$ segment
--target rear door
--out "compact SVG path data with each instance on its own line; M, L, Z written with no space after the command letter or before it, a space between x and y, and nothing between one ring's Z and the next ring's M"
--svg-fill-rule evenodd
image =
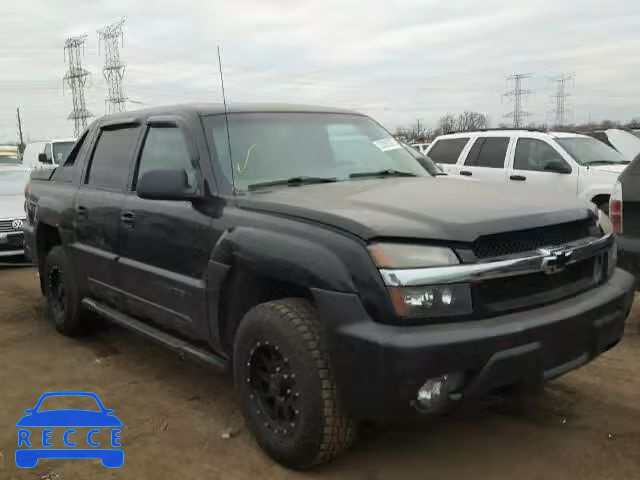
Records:
M128 123L107 126L100 129L89 161L83 176L83 182L78 189L75 200L74 223L75 240L72 245L81 276L85 282L91 296L114 305L119 303L120 297L115 276L118 253L120 215L124 200L124 194L128 181L130 168L141 131L140 125Z
M511 161L509 163L508 173L507 177L509 182L522 184L523 188L530 188L536 190L552 190L558 193L562 192L574 197L577 193L578 174L563 157L554 145L543 139L519 136L516 140ZM545 171L545 165L552 161L559 162L567 167L571 173L558 173Z
M459 171L460 175L468 176L482 181L500 183L506 182L506 161L511 139L510 137L479 136L475 140L461 166Z
M629 247L635 254L640 255L640 156L638 156L634 162L627 167L620 179L622 185L623 205L623 237L625 245L629 241Z
M206 161L206 150L201 154L192 131L181 118L169 116L149 118L129 191L126 196L120 219L121 243L118 270L118 282L123 291L123 304L128 313L138 318L150 320L192 336L197 332L203 335L206 317L206 301L205 278L208 260L219 234L213 231L211 214L191 202L141 199L136 193L137 180L150 170L174 169L186 169L189 178L195 178L196 172L200 172L200 159Z
M469 137L456 137L452 138L440 138L435 140L426 153L426 154L446 172L454 174L458 172L457 164L465 148L469 141Z

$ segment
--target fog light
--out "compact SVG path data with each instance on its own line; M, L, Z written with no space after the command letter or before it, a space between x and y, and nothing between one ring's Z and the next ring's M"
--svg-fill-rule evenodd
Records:
M433 413L443 408L449 399L449 395L456 391L461 385L463 376L460 374L446 374L441 376L428 379L425 382L417 391L416 399L412 402L413 406L421 413Z

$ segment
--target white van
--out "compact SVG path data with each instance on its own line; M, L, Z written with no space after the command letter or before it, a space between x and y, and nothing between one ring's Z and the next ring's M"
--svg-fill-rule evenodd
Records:
M28 144L24 150L22 165L32 170L47 168L51 168L64 162L75 143L76 139L72 138L66 139L56 139L48 141L34 142Z

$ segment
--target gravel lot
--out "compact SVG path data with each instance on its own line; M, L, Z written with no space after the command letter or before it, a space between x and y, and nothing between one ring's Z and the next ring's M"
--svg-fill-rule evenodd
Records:
M85 479L254 479L258 478L397 479L412 478L597 479L639 479L640 471L640 335L627 335L620 345L591 364L549 384L545 390L522 405L512 402L498 402L458 411L415 428L366 432L352 450L331 464L306 474L288 471L275 464L262 453L244 427L234 399L230 379L213 375L206 369L181 361L177 356L127 332L113 327L85 339L71 339L58 335L47 320L34 268L0 268L0 479L80 480ZM96 391L107 408L113 408L124 424L122 439L126 459L122 469L105 470L97 460L43 460L33 469L18 470L13 460L17 439L16 422L27 408L32 408L43 392L62 389ZM633 315L634 321L640 321L640 307Z

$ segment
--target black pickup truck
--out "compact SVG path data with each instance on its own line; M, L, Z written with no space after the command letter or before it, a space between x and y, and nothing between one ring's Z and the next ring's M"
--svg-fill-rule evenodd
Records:
M64 164L54 171L33 174L27 194L26 248L39 267L41 287L56 329L69 336L89 329L95 313L220 370L231 369L247 424L263 448L275 459L292 468L306 468L334 457L351 443L361 421L388 423L402 417L437 412L456 401L475 398L484 393L541 383L585 364L620 341L632 300L633 276L615 267L616 239L603 228L593 207L575 200L561 202L508 188L431 174L377 122L356 112L312 107L250 105L232 107L227 116L220 106L206 104L160 108L118 114L97 120L83 133Z

